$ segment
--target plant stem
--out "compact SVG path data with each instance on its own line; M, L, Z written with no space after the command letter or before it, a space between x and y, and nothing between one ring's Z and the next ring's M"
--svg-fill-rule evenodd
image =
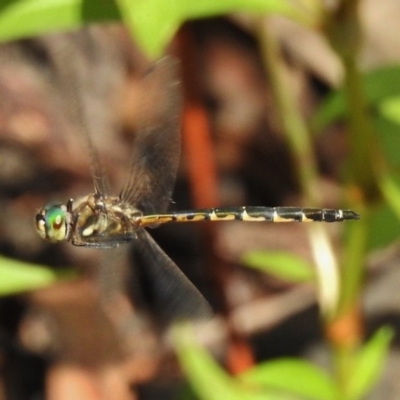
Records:
M278 117L284 134L291 149L291 153L295 163L301 190L305 203L317 207L321 205L320 191L317 190L318 184L318 175L311 137L305 122L298 110L298 105L285 75L286 66L282 58L278 44L269 31L268 19L259 19L259 36L261 50L269 76L269 80L274 98ZM308 232L316 266L318 279L318 286L319 302L323 316L332 316L336 311L338 302L339 282L337 262L330 239L324 226L309 225ZM318 243L324 243L325 258L318 253Z
M362 341L364 327L359 305L360 292L364 274L364 267L366 256L368 235L370 226L370 205L379 195L377 183L377 171L385 165L373 129L373 124L367 110L365 97L363 91L361 75L357 63L362 37L359 18L359 0L342 0L335 12L327 16L326 33L332 47L341 59L344 67L344 89L347 101L348 117L347 123L348 127L349 158L345 176L347 191L347 198L349 205L360 213L362 219L355 224L349 224L346 237L346 243L341 272L341 288L340 305L334 320L327 328L327 335L333 346L334 361L337 379L343 393L345 393L350 379L354 372L354 362L357 350Z
M259 38L261 45L261 50L269 76L269 80L274 98L277 113L283 132L287 138L295 163L299 181L305 201L316 206L320 204L321 200L315 184L317 180L317 169L309 133L305 123L298 110L298 106L294 98L293 94L289 89L284 72L286 67L281 57L280 50L276 41L269 32L267 19L259 19Z

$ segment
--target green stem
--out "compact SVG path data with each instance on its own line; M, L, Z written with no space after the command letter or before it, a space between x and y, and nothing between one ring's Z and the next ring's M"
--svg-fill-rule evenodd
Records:
M274 97L277 112L283 131L287 138L295 162L302 193L307 203L314 206L318 206L321 202L320 196L316 188L317 176L317 169L309 133L305 123L298 110L298 106L295 101L293 94L288 88L284 73L286 67L283 62L281 57L280 50L276 41L269 32L266 19L261 19L259 23L261 50L266 65L268 69L269 79Z
M345 246L341 274L341 285L340 304L338 314L346 313L348 309L352 307L359 298L364 276L364 268L366 256L366 252L370 222L370 211L360 202L354 203L354 207L362 216L360 220L355 223L348 224L345 239Z
M373 157L377 152L378 144L376 143L372 121L368 114L362 86L361 76L354 57L350 58L346 57L343 60L345 71L345 79L344 86L349 110L348 123L349 144L350 148L349 167L347 177L349 184L357 183L363 194L363 199L371 199L375 197L378 191L376 184L374 163L378 160Z
M337 380L337 384L340 390L341 395L339 400L348 400L348 396L345 395L348 393L348 385L349 379L352 375L354 370L356 353L355 349L341 348L334 349L335 361L335 367Z
M360 213L362 219L355 224L348 224L347 228L346 243L341 272L341 286L340 303L337 313L337 321L345 321L344 327L350 331L332 343L334 347L333 352L337 381L345 394L350 377L354 374L355 353L362 339L362 323L359 319L358 308L361 287L363 280L369 230L370 226L370 204L378 195L376 162L381 167L383 161L373 128L373 124L368 112L364 95L361 76L357 63L357 59L362 39L359 18L359 0L342 0L339 4L336 12L328 16L326 31L328 40L341 59L344 67L344 87L348 109L348 141L350 150L346 174L347 199L349 205Z
M280 49L277 42L269 32L268 25L268 19L261 19L259 23L259 38L262 52L268 72L270 83L278 117L281 123L282 131L286 136L296 167L302 195L306 203L316 207L321 205L321 193L318 189L318 171L311 136L304 120L301 115L296 99L288 83L287 75L285 75L286 67L281 55ZM325 258L317 257L317 252L314 252L318 282L317 280L320 308L323 316L326 320L336 313L339 298L338 289L333 283L339 281L336 259L326 227L321 226L318 230L311 226L308 231L310 242L313 248L318 247L315 241L325 243L326 256ZM327 276L335 278L330 281ZM331 262L325 262L328 258Z
M376 176L378 168L382 165L382 157L373 128L373 123L368 113L360 72L357 63L358 51L362 41L358 12L358 2L354 0L343 0L335 15L331 15L327 25L327 34L331 44L341 58L344 68L344 88L349 112L347 121L348 129L349 157L345 176L347 191L347 204L361 214L361 220L354 224L349 224L341 276L342 287L339 314L345 310L351 308L353 303L357 301L362 283L370 218L368 205L379 195Z

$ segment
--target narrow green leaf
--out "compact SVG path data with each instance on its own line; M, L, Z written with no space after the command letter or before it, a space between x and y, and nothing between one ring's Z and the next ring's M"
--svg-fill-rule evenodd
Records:
M227 400L237 400L246 399L250 400L236 382L225 373L221 367L216 363L208 353L195 343L187 326L181 326L176 328L175 333L175 345L179 360L191 384L195 391L201 399L214 400L226 399Z
M400 166L400 153L398 149L400 148L400 123L395 121L387 118L381 113L374 115L374 127L378 137L379 143L384 154L385 160L390 168L395 168L393 169L398 170Z
M398 85L398 79L400 72L400 67L396 65L382 68L366 73L363 78L363 85L365 92L368 107L376 105L386 99L400 94L400 85ZM314 132L319 132L335 121L342 120L346 117L347 109L347 103L343 90L339 89L331 94L321 105L315 114L312 120L312 128Z
M385 247L396 241L398 241L400 229L400 221L393 209L386 203L384 203L377 208L372 210L371 215L368 242L368 250L374 250Z
M379 105L379 109L382 115L389 119L390 120L400 125L400 96L394 96L396 97L391 97L383 100Z
M307 361L299 359L289 358L265 362L259 365L239 376L244 383L258 385L268 388L278 389L303 398L315 400L333 400L338 399L338 390L333 380L321 369Z
M49 286L62 279L73 276L72 272L68 274L54 271L49 268L25 263L19 261L6 258L0 256L0 295L4 296L41 288Z
M278 278L293 282L307 282L314 281L315 277L314 271L311 265L299 257L289 253L283 252L252 251L245 254L242 259L243 264L249 267L269 273Z
M14 40L22 38L35 36L54 31L75 29L92 22L119 20L119 13L114 1L110 0L103 0L99 1L93 0L2 0L0 3L0 41Z
M173 0L169 1L161 0L118 0L123 19L131 31L133 36L150 57L154 58L160 56L167 44L171 41L172 37L183 22L189 19L201 18L236 12L249 12L262 14L269 13L275 13L288 16L297 19L301 19L301 15L297 9L287 0L203 0L199 1L185 0Z
M118 20L122 18L130 29L134 37L148 55L154 58L160 56L176 31L183 22L188 19L207 17L242 11L262 14L269 13L275 13L287 16L300 21L307 22L307 16L289 0L205 0L194 2L190 0L116 0L62 0L3 0L0 4L0 41L12 40L40 35L48 32L79 28L93 22Z
M287 395L281 395L275 391L260 391L256 390L250 386L243 385L241 381L230 376L217 364L211 356L194 341L192 332L187 325L180 325L175 327L174 334L174 343L180 363L190 383L198 397L203 400L288 400Z
M167 45L170 41L180 25L180 6L178 1L146 0L139 0L135 1L125 0L117 0L121 11L122 19L129 29L133 37L145 52L152 58L160 56Z
M380 177L379 186L384 197L387 203L391 208L394 212L400 221L400 188L393 178L388 174Z
M381 327L361 350L358 356L353 373L349 378L349 384L347 390L347 398L357 400L363 398L371 389L376 383L382 372L384 364L388 351L389 345L394 333L392 329L388 327Z

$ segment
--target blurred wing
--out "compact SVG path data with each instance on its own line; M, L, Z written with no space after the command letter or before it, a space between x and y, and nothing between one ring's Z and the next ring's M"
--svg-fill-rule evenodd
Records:
M97 54L96 43L91 36L91 30L84 30L76 34L66 35L54 35L48 40L49 58L53 65L55 84L61 88L63 99L63 111L83 132L89 152L90 164L94 186L96 193L103 195L109 194L106 175L102 169L98 154L93 144L92 134L101 135L104 129L112 129L92 106L93 102L93 94L100 85L97 74L94 74L92 67L96 60ZM75 45L78 39L80 42L80 46Z
M141 121L139 121L139 129L135 141L129 176L126 185L120 195L121 199L133 205L144 213L162 212L167 209L170 201L176 177L180 155L180 121L182 105L181 89L178 77L178 61L168 56L157 61L143 79L140 87L143 94L143 101Z
M163 251L149 234L147 231L141 228L138 232L138 238L134 243L135 259L143 264L142 273L146 286L144 291L150 293L151 299L157 309L157 314L161 319L160 323L168 323L174 321L188 319L203 319L210 318L213 313L209 304L198 290L189 280L176 265Z

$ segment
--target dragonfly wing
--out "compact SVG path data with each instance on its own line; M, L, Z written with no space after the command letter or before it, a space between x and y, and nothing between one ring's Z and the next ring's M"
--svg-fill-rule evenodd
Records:
M178 78L178 61L169 56L158 60L142 80L140 87L143 97L141 119L138 123L139 129L135 140L130 172L125 188L121 193L121 199L134 205L144 213L162 212L166 210L171 200L172 192L176 177L180 155L180 121L182 105L181 87Z
M63 111L83 134L89 153L91 170L95 191L103 196L109 194L107 178L105 173L101 166L98 154L93 143L93 135L100 137L106 130L113 129L111 121L93 107L93 99L101 86L102 95L106 96L111 90L105 83L102 88L98 78L98 74L93 72L92 66L96 63L100 64L98 48L90 30L85 30L79 33L68 35L54 35L53 40L48 40L47 48L52 65L54 84L61 89L63 106ZM80 46L76 45L76 40L80 40Z
M140 271L146 286L143 291L150 295L150 299L155 306L157 317L161 318L161 323L167 323L174 321L188 319L201 319L210 318L212 315L211 307L198 290L181 271L171 259L167 256L146 230L140 229L134 246L135 258L143 266Z

